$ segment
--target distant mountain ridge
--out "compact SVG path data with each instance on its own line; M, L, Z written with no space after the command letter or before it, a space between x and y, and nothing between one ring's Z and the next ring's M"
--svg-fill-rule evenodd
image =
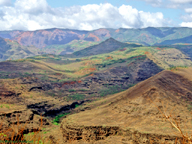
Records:
M120 49L118 48L129 47L138 47L143 45L129 44L120 42L112 38L110 38L108 39L103 42L102 42L99 44L91 46L79 51L74 52L72 55L73 56L77 57L81 57L95 55L106 53L110 53L111 52Z
M19 44L27 46L32 45L33 45L39 48L43 48L47 46L54 45L61 45L66 44L74 40L83 40L93 42L101 42L111 37L121 42L127 42L140 43L146 45L162 45L166 44L185 43L192 43L188 38L192 37L192 28L182 27L157 27L159 28L151 27L146 27L148 28L138 29L131 29L121 28L117 29L105 28L89 31L82 30L62 29L55 28L51 29L40 30L32 31L1 31L0 33L0 37L7 38L17 41Z
M29 57L34 56L41 54L42 54L40 50L37 48L33 46L24 46L19 44L18 42L7 39L4 39L0 37L0 61L11 60L20 59Z

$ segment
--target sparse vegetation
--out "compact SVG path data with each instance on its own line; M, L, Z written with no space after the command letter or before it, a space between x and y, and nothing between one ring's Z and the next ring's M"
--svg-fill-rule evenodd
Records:
M1 103L0 108L6 108L10 109L10 107L14 106L10 104L2 104Z
M108 95L117 93L122 91L125 89L123 89L119 86L115 85L117 86L107 86L107 89L104 89L99 92L99 95L102 97Z
M188 105L188 110L191 111L192 109L192 101L191 104Z
M180 68L188 68L188 66L171 66L171 67L167 69L172 71L173 70L178 70Z
M85 95L83 94L75 93L77 94L69 95L68 97L69 99L74 100L84 100L85 99Z

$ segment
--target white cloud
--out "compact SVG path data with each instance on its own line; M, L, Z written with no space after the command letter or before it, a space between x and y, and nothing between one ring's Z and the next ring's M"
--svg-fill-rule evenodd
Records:
M12 0L0 0L0 6L10 6L12 4L11 1Z
M20 8L20 11L36 15L39 14L43 13L44 12L50 12L51 10L50 6L49 8L47 1L46 3L46 0L17 0L14 5L15 5L15 7L18 11Z
M123 5L119 7L114 6L109 3L102 4L96 5L98 4L90 4L82 6L75 6L64 8L52 8L47 4L46 0L17 0L12 7L7 7L5 6L0 8L0 30L11 30L15 29L30 30L43 29L55 27L60 28L67 28L76 29L91 30L101 28L117 28L121 27L126 28L141 28L151 26L157 27L166 26L169 24L161 12L152 13L148 12L139 11L131 6L127 5Z
M191 27L192 29L192 22L183 22L179 25L182 27Z
M187 13L192 13L192 8L186 8L185 11Z
M184 21L179 24L174 23L171 21L167 22L173 25L171 26L178 26L178 25L186 27L192 27L191 25L192 19L192 0L137 0L140 1L144 1L151 5L151 6L156 7L164 8L169 9L177 9L182 10L187 14L180 14L180 17L178 14L178 19L183 20L181 21ZM156 22L154 21L147 20L154 24L156 24ZM147 22L144 23L147 24Z
M154 7L160 7L162 5L163 1L164 0L142 0L140 1L144 1L150 4Z
M192 21L192 14L187 14L182 16L181 15L181 19L185 22L188 22Z
M165 24L163 23L165 22L163 16L163 14L159 12L157 13L150 14L148 11L148 13L146 12L140 12L142 22L143 21L145 21L144 26L145 27L147 27L149 25L153 25L159 27ZM167 22L168 24L168 21Z
M186 9L190 6L192 5L192 0L169 0L168 2L167 0L167 4L165 1L165 5L168 9L169 8L177 9L177 8L185 10Z
M177 8L184 9L190 5L192 4L192 0L137 0L140 1L144 1L151 5L151 6L155 7L168 8L175 9Z
M192 0L170 0L171 2L183 4L188 3L192 3Z
M192 13L191 15L189 11L189 14L181 16L181 18L183 21L180 25L180 26L185 27L192 27Z

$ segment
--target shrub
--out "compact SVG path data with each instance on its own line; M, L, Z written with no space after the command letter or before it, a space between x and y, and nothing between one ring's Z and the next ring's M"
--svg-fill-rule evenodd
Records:
M65 116L71 113L63 113L65 114L61 114L55 117L55 120L54 118L52 122L54 123L52 124L59 125L60 119L60 118Z
M171 124L172 128L174 128L179 132L183 139L182 142L182 144L186 144L190 143L191 144L192 142L192 134L191 136L186 133L185 135L182 129L181 129L179 125L180 125L180 122L176 121L176 119L172 117L172 113L171 115L172 112L175 107L173 107L173 109L172 109L170 114L168 116L166 111L167 107L166 106L165 108L163 104L163 110L162 112L161 109L154 103L153 102L149 97L147 99L153 103L162 115L165 120L169 120L167 121ZM176 137L175 143L177 143L177 139Z
M75 92L77 90L71 89L67 90L70 92Z

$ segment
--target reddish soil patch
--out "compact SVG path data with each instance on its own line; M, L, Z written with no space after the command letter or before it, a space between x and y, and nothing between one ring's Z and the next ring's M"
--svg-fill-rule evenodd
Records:
M55 73L55 75L59 76L63 75L60 73Z
M62 84L61 88L66 85L72 85L83 82L81 80L79 81L66 82Z
M127 65L128 67L134 64L133 63L132 61L131 63Z
M90 74L89 76L94 76L94 74Z
M88 38L91 37L95 38L95 41L100 41L99 37L97 37L97 36L93 34L89 34Z
M114 32L118 33L119 31L119 29L118 29Z
M107 57L106 60L111 59L112 60L114 58L110 57Z
M125 51L127 49L125 48L122 49L118 51Z

